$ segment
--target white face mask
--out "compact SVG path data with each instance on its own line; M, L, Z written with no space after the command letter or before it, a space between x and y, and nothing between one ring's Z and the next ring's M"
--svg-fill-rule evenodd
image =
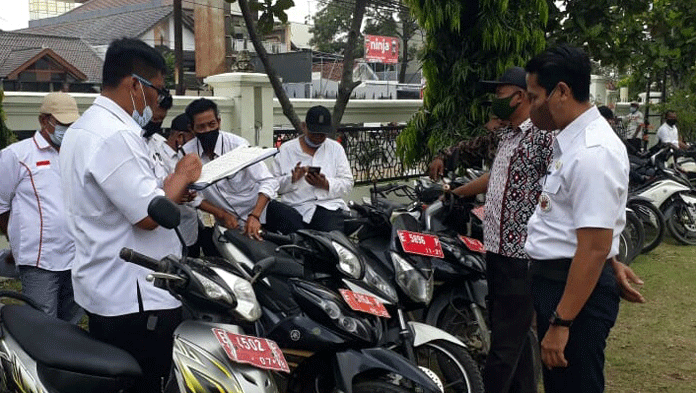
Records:
M133 97L131 92L131 99L133 104L133 108L132 117L141 128L145 127L153 117L153 113L151 108L147 104L143 111L142 115L137 112L135 104ZM147 103L142 85L139 81L143 98L143 102Z
M636 112L638 108L636 107L630 107L630 111L631 113L635 113Z
M66 132L68 128L68 126L60 125L56 125L50 124L54 127L54 131L53 133L49 133L49 136L52 142L57 146L61 146L62 141Z

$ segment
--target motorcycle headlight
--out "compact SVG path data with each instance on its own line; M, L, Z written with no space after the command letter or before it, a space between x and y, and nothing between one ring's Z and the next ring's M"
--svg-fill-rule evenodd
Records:
M398 295L395 289L379 275L369 266L365 266L365 274L362 280L378 291L380 295L383 295L385 299L393 304L397 303L398 299Z
M399 286L413 301L421 303L428 304L432 298L434 285L433 276L427 278L412 265L396 252L391 252L391 257L395 270L396 281Z
M233 298L228 291L217 283L194 270L192 270L193 275L196 279L202 286L205 294L209 299L217 301L221 301L226 303L233 308L235 306L235 302Z
M233 293L237 300L237 305L234 310L234 313L239 317L246 321L252 322L260 318L262 313L261 308L256 298L252 285L246 280L222 269L218 268L213 268L211 269L226 282L232 289Z
M338 269L345 274L354 279L359 279L362 274L362 265L358 257L351 251L347 248L335 241L332 241L332 244L338 255L339 259L338 265Z
M310 301L314 305L318 306L322 313L331 320L332 324L344 331L369 342L374 341L374 336L371 324L366 320L355 315L338 302L338 297L333 293L314 286L310 286L305 283L296 285L295 289L299 295Z

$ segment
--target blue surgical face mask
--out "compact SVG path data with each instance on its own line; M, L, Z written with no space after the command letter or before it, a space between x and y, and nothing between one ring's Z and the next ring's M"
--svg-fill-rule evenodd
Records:
M50 124L54 127L54 131L53 133L49 133L49 136L51 140L56 146L60 146L64 137L65 134L68 128L68 126L61 125L57 124L56 125L49 123Z
M323 142L316 144L311 141L307 135L305 135L304 138L306 144L311 148L315 149L320 147L323 143Z
M145 127L153 117L153 113L151 108L147 105L147 103L142 85L139 81L141 90L143 96L143 100L146 104L146 106L141 116L136 109L135 103L131 92L131 99L133 104L133 108L132 117L141 128Z

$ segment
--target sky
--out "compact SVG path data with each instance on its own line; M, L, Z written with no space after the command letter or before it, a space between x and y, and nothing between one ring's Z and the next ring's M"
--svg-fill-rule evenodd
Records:
M0 14L0 30L13 30L27 27L29 18L28 3L29 0L0 0L0 9L3 11ZM316 13L317 0L293 0L296 5L287 11L290 21L297 22L304 22L307 15Z

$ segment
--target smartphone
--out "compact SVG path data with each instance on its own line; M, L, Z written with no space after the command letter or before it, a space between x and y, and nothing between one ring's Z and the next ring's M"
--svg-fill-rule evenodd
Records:
M319 174L320 172L320 167L314 166L309 166L308 169L308 173Z

